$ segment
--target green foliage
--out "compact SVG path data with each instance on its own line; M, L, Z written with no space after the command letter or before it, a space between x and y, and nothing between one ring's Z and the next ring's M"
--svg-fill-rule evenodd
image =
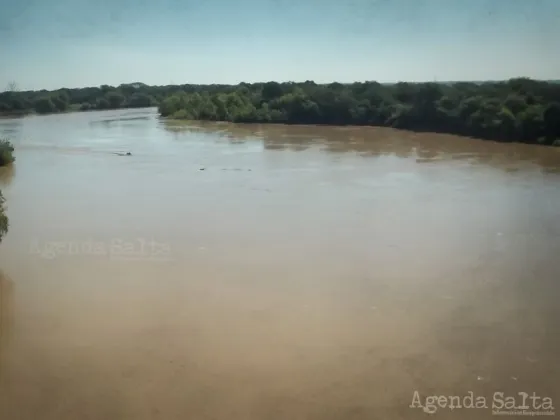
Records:
M110 104L106 97L102 97L98 99L97 98L96 109L101 110L105 110L110 109Z
M58 111L64 111L68 109L68 104L58 97L53 97L51 100L57 112Z
M176 113L179 109L183 107L182 98L181 94L177 94L164 99L161 103L159 107L159 113L164 117L170 116Z
M399 83L392 85L384 85L374 82L348 84L332 83L328 85L318 85L309 81L302 83L287 83L241 84L237 86L206 86L201 88L189 86L182 92L169 95L161 102L159 110L162 116L171 116L178 119L193 119L237 122L307 124L364 125L388 126L407 130L445 132L501 141L516 141L540 144L556 144L560 134L560 90L550 83L524 79L514 79L507 82L437 84L433 83Z
M282 87L279 83L275 82L268 82L263 85L261 95L264 101L269 101L277 98L283 95L283 91Z
M45 97L41 97L36 100L34 104L34 110L39 114L44 114L49 113L56 112L57 109L55 105L52 101L50 97L46 96Z
M152 87L139 83L127 85L122 85L117 88L106 85L99 87L92 87L76 89L61 89L49 92L44 90L40 91L8 91L0 93L0 114L24 114L34 111L40 114L44 114L77 110L102 110L122 108L136 108L157 106L158 102L156 97L164 98L168 96L169 92L165 87Z
M65 111L69 109L69 98L65 91L61 91L55 92L55 93L51 95L51 100L57 111Z
M110 92L105 95L105 96L108 103L110 109L117 109L122 107L125 101L125 96L118 92Z
M180 109L172 114L171 117L173 119L192 120L195 118L185 109Z
M0 242L2 241L3 237L7 234L9 226L9 223L7 215L5 213L5 199L1 191L0 192Z
M0 94L0 113L24 113L33 110L39 113L57 112L75 109L86 110L95 109L99 110L159 106L160 116L173 118L256 123L362 125L389 126L408 130L444 132L502 141L517 141L530 143L555 144L560 136L560 84L523 78L517 78L502 82L412 83L381 84L373 81L360 82L349 84L335 83L320 85L312 81L279 83L274 81L263 83L231 85L192 85L150 86L140 83L123 84L117 87L107 85L76 89L60 89L54 92L9 90Z
M546 137L552 140L560 137L560 103L552 103L544 110L543 115L544 129Z
M0 166L4 166L10 164L15 161L15 157L13 156L14 148L14 147L11 142L7 139L0 139Z
M139 93L132 93L130 97L127 101L128 107L133 108L138 108L149 107L154 106L155 102L154 98L147 94Z

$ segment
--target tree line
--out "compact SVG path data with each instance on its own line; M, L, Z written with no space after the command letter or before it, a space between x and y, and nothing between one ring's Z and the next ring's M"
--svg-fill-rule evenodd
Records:
M385 85L374 82L320 85L310 81L303 83L285 83L243 84L233 87L216 88L198 92L178 92L164 99L159 105L160 115L177 119L208 120L255 123L354 125L385 126L416 131L426 131L456 134L500 141L536 143L560 146L560 84L521 78L502 82L474 83L464 82L447 84L435 83L400 83Z
M9 88L4 92L0 93L0 114L15 115L33 113L44 114L71 111L103 110L125 108L137 108L157 106L159 100L163 99L170 91L164 88L152 87L139 83L134 83L115 87L104 85L97 87L93 87L69 89L65 88L53 91L42 90L38 91L18 91L14 84L10 84Z
M312 81L279 83L275 82L231 85L187 85L149 86L138 82L114 87L108 86L50 91L16 92L12 90L0 94L0 113L23 113L30 112L45 113L75 110L108 109L158 106L161 116L178 119L262 123L346 125L363 125L384 126L417 131L428 131L456 134L492 140L553 145L560 145L560 83L520 78L497 82L409 83L383 84L372 82L317 84Z

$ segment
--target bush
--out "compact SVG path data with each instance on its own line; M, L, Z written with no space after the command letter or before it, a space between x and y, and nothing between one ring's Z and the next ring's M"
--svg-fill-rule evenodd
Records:
M116 109L120 108L124 105L125 99L123 95L118 92L110 92L106 95L106 99L109 105L110 110L111 109Z
M149 107L153 106L155 101L154 100L151 96L144 94L133 93L127 103L128 107L135 108Z
M6 216L5 212L5 208L4 206L5 200L3 196L1 190L0 192L0 242L8 231L9 225L8 217Z
M192 115L186 110L185 109L181 109L172 114L171 118L174 119L190 120L193 119Z
M52 102L51 98L47 97L44 97L37 99L34 104L34 108L37 113L42 114L56 112L57 110L56 106Z
M52 96L51 100L53 104L57 111L66 111L69 107L68 99L65 95L61 94L62 95L56 95Z
M5 139L1 139L0 142L0 166L4 166L10 164L15 161L15 157L13 156L14 148L12 144L9 140Z
M108 100L107 99L103 97L103 98L98 99L96 106L96 109L101 110L106 110L110 108L110 104Z
M179 110L182 106L181 99L183 98L179 95L172 95L164 100L160 103L159 110L160 114L164 117L170 116Z

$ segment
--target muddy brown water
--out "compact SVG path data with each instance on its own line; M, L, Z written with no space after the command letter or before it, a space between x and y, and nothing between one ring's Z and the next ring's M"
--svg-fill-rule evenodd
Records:
M0 181L7 203L11 229L0 246L0 303L0 420L130 419L405 419L426 417L421 408L410 408L416 390L419 396L483 396L489 408L437 408L438 418L491 418L494 392L518 398L519 391L551 398L557 416L560 409L560 149L479 141L443 135L409 133L377 128L333 128L170 123L159 120L155 108L0 120L0 134L10 135L16 147L16 165L1 172ZM133 156L114 155L129 150Z

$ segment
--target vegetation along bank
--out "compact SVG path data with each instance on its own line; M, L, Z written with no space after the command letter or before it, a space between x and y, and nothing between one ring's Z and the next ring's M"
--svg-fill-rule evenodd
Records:
M96 110L158 106L161 116L177 119L221 121L252 123L359 125L386 126L401 129L447 133L499 141L528 143L560 146L560 83L553 81L540 81L524 78L495 82L409 83L383 84L372 82L317 84L311 81L278 83L274 82L231 85L186 85L150 86L140 83L125 84L117 87L107 86L51 91L18 91L13 89L0 94L0 113L13 114L62 112L72 110Z

